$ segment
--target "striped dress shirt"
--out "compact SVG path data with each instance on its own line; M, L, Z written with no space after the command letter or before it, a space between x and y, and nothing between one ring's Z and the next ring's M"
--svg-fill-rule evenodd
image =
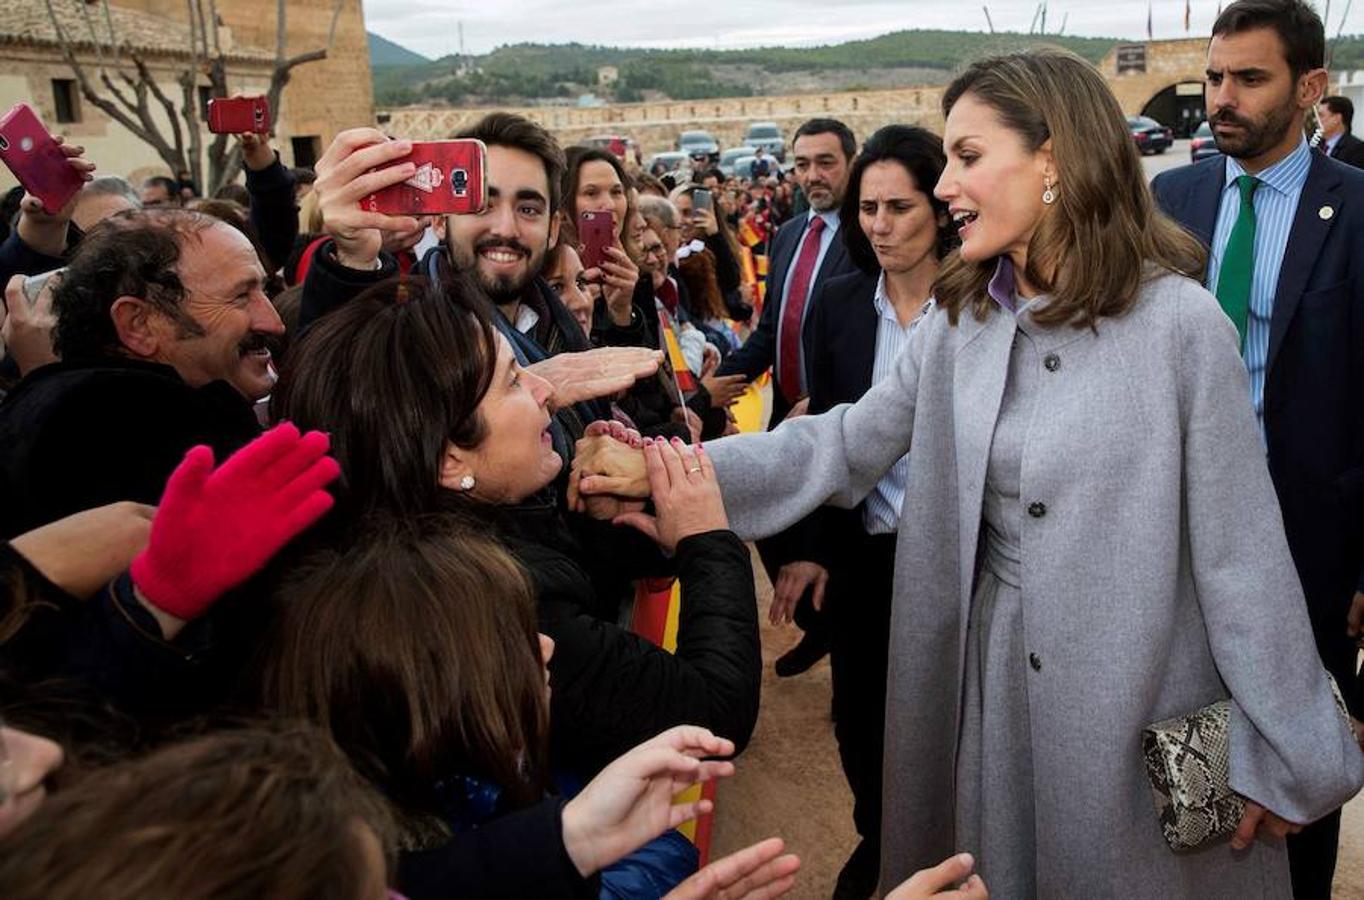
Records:
M1294 151L1282 160L1256 175L1262 183L1253 195L1256 223L1253 269L1246 337L1243 350L1245 363L1250 376L1251 398L1263 438L1264 430L1263 401L1271 319L1280 272L1298 204L1311 165L1311 148L1303 139ZM1240 198L1235 179L1246 173L1237 160L1227 156L1225 163L1225 182L1212 242L1206 287L1215 294L1222 261L1239 211Z
M908 326L901 326L885 288L886 280L884 270L878 279L873 300L878 322L871 383L875 385L894 371L897 360L908 341L909 335L933 305L931 297L921 311ZM907 454L898 460L876 485L866 499L863 518L864 528L868 534L886 534L897 532L907 481L909 463Z

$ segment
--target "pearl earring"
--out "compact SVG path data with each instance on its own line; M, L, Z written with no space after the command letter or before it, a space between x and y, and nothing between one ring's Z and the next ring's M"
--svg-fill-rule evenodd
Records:
M1053 183L1049 175L1044 177L1044 185L1045 189L1042 198L1043 203L1047 205L1053 204L1057 198L1052 188Z
M475 478L471 475L466 475L461 478L459 485L460 489L467 492L473 489L475 485Z

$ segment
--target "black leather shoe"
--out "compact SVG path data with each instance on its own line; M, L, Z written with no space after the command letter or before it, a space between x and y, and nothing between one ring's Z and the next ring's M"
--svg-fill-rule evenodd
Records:
M791 677L806 672L830 652L827 640L821 637L814 637L807 631L801 641L793 648L778 659L773 666L778 677Z
M866 900L874 896L879 878L879 847L863 839L854 850L840 872L832 896L833 900Z

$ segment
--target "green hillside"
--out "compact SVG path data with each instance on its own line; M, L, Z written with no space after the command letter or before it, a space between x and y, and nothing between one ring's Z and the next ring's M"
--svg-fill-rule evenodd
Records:
M560 45L520 44L501 47L484 56L469 58L463 75L459 58L446 57L426 65L376 68L374 74L376 103L391 105L439 100L455 104L573 96L594 88L597 67L610 65L620 69L620 80L607 99L634 100L645 90L659 90L675 100L742 95L752 90L716 76L715 67L755 66L770 73L905 68L953 70L965 61L988 53L1042 44L1059 45L1097 62L1117 40L1107 39L915 30L896 32L871 39L824 46L800 48L777 47L726 51L685 49L661 50L592 46L573 43Z
M372 32L367 32L371 69L393 66L418 66L430 63L430 59L407 49Z
M967 62L984 55L1042 45L1061 46L1097 63L1119 39L956 31L908 30L841 44L799 48L777 47L726 51L687 49L663 50L567 44L519 44L500 47L488 54L462 60L450 56L432 62L376 65L373 70L376 103L383 107L432 102L455 105L508 104L537 99L574 97L587 92L600 93L604 99L625 102L640 100L646 91L657 91L677 101L754 94L753 79L742 76L757 69L766 74L914 70L940 72L943 79ZM1352 36L1333 43L1332 70L1364 69L1364 36ZM598 92L595 73L600 66L616 66L621 77L614 87Z

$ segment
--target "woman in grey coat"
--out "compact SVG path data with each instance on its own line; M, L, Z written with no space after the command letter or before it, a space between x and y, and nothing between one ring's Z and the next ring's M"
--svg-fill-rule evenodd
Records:
M708 445L735 531L748 538L777 532L821 504L856 505L906 449L911 467L897 544L886 727L882 886L959 850L970 850L995 897L1289 897L1284 834L1339 807L1364 784L1364 758L1333 702L1315 647L1251 408L1234 327L1196 280L1204 256L1192 239L1155 212L1118 105L1097 71L1069 53L1041 52L990 59L972 66L945 92L947 167L935 193L950 205L963 242L938 279L935 309L912 336L895 372L854 404ZM1141 755L1140 733L1147 724L1232 699L1230 785L1250 802L1234 841L1176 856L1163 841ZM574 464L618 477L583 477L581 489L630 491L615 447Z

